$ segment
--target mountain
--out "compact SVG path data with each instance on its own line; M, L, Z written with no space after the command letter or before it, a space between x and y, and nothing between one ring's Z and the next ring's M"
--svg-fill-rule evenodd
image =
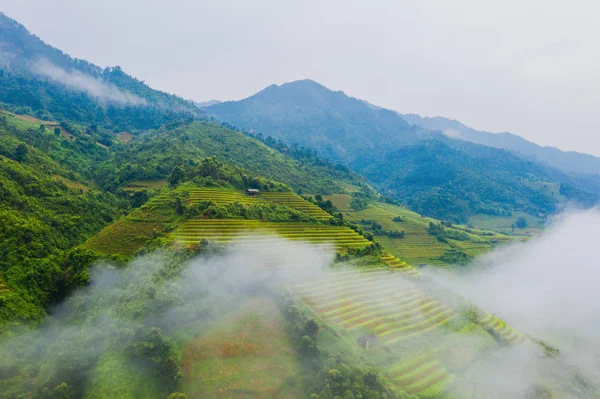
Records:
M415 210L437 218L466 222L471 215L482 213L494 215L509 214L515 211L524 211L536 216L551 214L562 200L575 200L589 205L596 202L600 187L597 181L583 176L572 176L546 164L531 161L499 148L466 142L449 137L438 131L410 124L396 113L331 90L313 81L304 80L280 85L272 85L250 97L236 102L226 102L205 108L209 115L239 128L274 137L290 144L296 143L316 148L321 154L343 162L364 175L382 192L401 201ZM548 184L555 189L549 191Z
M202 108L207 107L213 105L219 104L223 101L217 100L208 100L210 101L198 102L193 102L198 108Z
M155 128L167 121L185 116L195 118L202 117L203 113L192 103L176 96L152 89L143 82L127 74L119 67L102 68L83 60L75 59L48 45L28 31L25 27L0 12L0 102L7 109L20 113L30 113L41 119L68 120L85 123L92 122L118 131Z
M512 133L492 133L473 129L457 121L441 117L424 117L414 114L400 114L410 124L433 130L437 130L443 132L449 136L474 143L507 150L536 161L544 163L569 173L588 174L600 175L600 158L588 154L570 151L563 151L554 147L541 146Z
M395 147L416 142L418 138L418 129L413 128L394 112L376 107L369 106L362 101L348 96L340 91L333 91L311 80L302 80L280 85L272 85L250 97L242 100L225 102L204 108L208 114L242 129L256 131L290 143L295 143L317 149L320 155L338 161L351 162L365 152L380 151L388 147Z

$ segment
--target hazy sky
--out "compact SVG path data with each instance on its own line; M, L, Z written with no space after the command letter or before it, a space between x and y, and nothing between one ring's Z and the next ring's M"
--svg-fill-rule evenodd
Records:
M451 117L478 129L493 131L510 131L536 142L600 155L600 119L595 115L600 104L600 51L598 47L600 1L511 0L353 1L300 0L169 0L0 0L0 10L17 20L48 43L74 56L105 66L121 65L126 71L156 88L198 101L213 99L227 100L244 98L270 84L310 78L336 90L403 113Z

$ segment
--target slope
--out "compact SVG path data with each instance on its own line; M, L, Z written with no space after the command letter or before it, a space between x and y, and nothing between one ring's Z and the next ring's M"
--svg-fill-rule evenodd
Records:
M128 201L95 189L92 183L75 170L59 163L66 156L73 155L72 162L85 157L80 151L70 151L61 145L67 141L41 125L21 120L18 127L2 117L0 121L0 281L10 289L0 293L0 324L10 320L36 318L44 314L45 308L53 301L63 298L70 290L86 283L85 268L93 259L89 254L71 249L82 242L119 216L128 205ZM29 123L36 128L24 129ZM80 167L85 172L85 163Z
M17 22L0 12L0 100L5 107L20 113L30 113L42 119L68 119L73 121L110 127L116 131L131 129L146 129L156 127L169 120L186 115L192 117L202 116L202 112L193 104L175 96L152 89L140 81L124 73L120 67L108 68L103 69L86 61L74 59L57 49L46 44Z
M302 80L276 86L272 85L246 99L235 102L226 102L203 108L207 113L221 120L247 130L255 130L278 139L318 149L321 155L335 160L348 162L356 159L359 152L379 150L385 146L396 146L416 141L417 133L404 120L391 111L368 106L363 101L349 97L342 92L334 92L311 80Z
M335 167L333 164L296 160L260 142L239 132L228 129L215 123L197 121L145 132L137 139L130 141L111 161L101 164L98 168L98 182L102 187L114 189L134 180L160 179L168 177L174 167L196 162L202 158L211 157L230 161L248 170L289 185L292 189L327 193L341 190L338 181L347 181L361 184L363 179L355 173Z

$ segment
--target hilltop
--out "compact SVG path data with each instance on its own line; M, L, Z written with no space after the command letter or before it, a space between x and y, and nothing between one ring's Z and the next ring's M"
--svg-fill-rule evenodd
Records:
M368 106L361 100L349 97L342 92L332 91L312 80L303 80L278 85L272 85L246 99L235 102L224 102L203 109L209 114L241 129L252 130L283 140L291 144L295 143L317 149L321 155L337 161L352 162L366 149L376 153L386 146L391 147L412 143L417 140L417 131L392 111Z

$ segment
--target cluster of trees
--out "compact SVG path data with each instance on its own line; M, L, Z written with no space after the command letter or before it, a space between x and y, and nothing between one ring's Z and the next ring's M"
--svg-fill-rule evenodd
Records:
M313 399L324 399L339 398L350 399L359 398L382 399L417 399L412 396L389 385L373 370L365 369L339 356L333 356L319 345L319 326L314 320L309 318L288 299L283 304L290 329L290 333L297 351L300 356L303 374L302 378L307 396Z
M46 399L85 397L92 390L108 397L116 396L165 398L178 389L181 376L177 360L176 348L169 336L171 329L184 322L186 316L194 320L203 316L209 320L216 303L206 295L207 287L197 285L189 287L180 284L178 290L173 290L174 279L187 264L190 254L165 251L159 256L138 259L136 264L123 269L117 265L100 267L95 273L93 282L80 293L59 306L56 317L44 319L34 328L8 325L3 326L4 339L12 337L10 344L0 340L3 355L0 359L0 382L3 397L32 397ZM194 313L174 316L173 310L177 304L188 300L194 304Z
M366 219L361 219L360 223L368 228L372 231L375 236L379 236L386 235L391 238L404 238L406 233L402 230L384 230L380 222L373 220L369 219L365 220Z
M441 242L448 242L449 239L459 241L468 241L471 239L467 233L451 228L446 227L441 223L430 222L428 229L428 233L434 236Z
M512 212L522 210L535 215L539 213L547 214L555 210L558 200L528 183L532 180L543 180L551 177L543 167L503 151L462 143L459 149L455 144L432 140L390 152L384 156L365 159L356 165L379 189L393 196L416 212L440 219L447 219L455 222L466 223L471 215L482 212L508 215Z
M187 164L176 166L172 171L168 179L169 185L175 187L184 182L190 182L196 185L207 187L228 187L243 190L249 188L254 188L264 191L290 191L290 188L285 184L273 181L255 173L251 172L227 162L220 161L213 157L208 157L198 161L190 160Z
M218 124L197 121L190 123L182 123L145 132L126 145L113 146L113 154L110 159L100 163L95 172L94 179L103 189L116 191L126 183L135 180L155 180L168 178L176 166L192 165L200 159L210 157L229 162L254 173L285 184L295 191L330 193L341 190L332 169L298 161L282 153L276 152L260 142L235 131L230 130Z
M349 203L349 207L350 206L352 210L357 211L357 212L362 210L367 209L368 205L367 201L363 199L354 197Z
M262 202L258 202L247 205L238 203L237 202L224 205L218 205L211 201L202 201L190 206L187 205L187 200L184 195L172 195L169 202L170 206L173 206L177 213L186 219L199 217L215 219L241 219L258 220L274 222L302 222L317 223L317 220L306 214L293 209L285 205Z
M127 200L109 193L91 190L85 194L79 189L69 187L57 175L66 175L79 179L79 174L66 168L50 157L55 154L58 159L70 151L52 150L40 151L36 147L19 139L29 137L29 142L43 147L45 134L54 138L54 134L37 131L19 131L15 134L0 123L0 277L10 288L10 293L0 298L0 322L14 319L38 317L48 304L61 298L73 287L73 268L79 266L72 254L72 249L123 213L130 206Z

